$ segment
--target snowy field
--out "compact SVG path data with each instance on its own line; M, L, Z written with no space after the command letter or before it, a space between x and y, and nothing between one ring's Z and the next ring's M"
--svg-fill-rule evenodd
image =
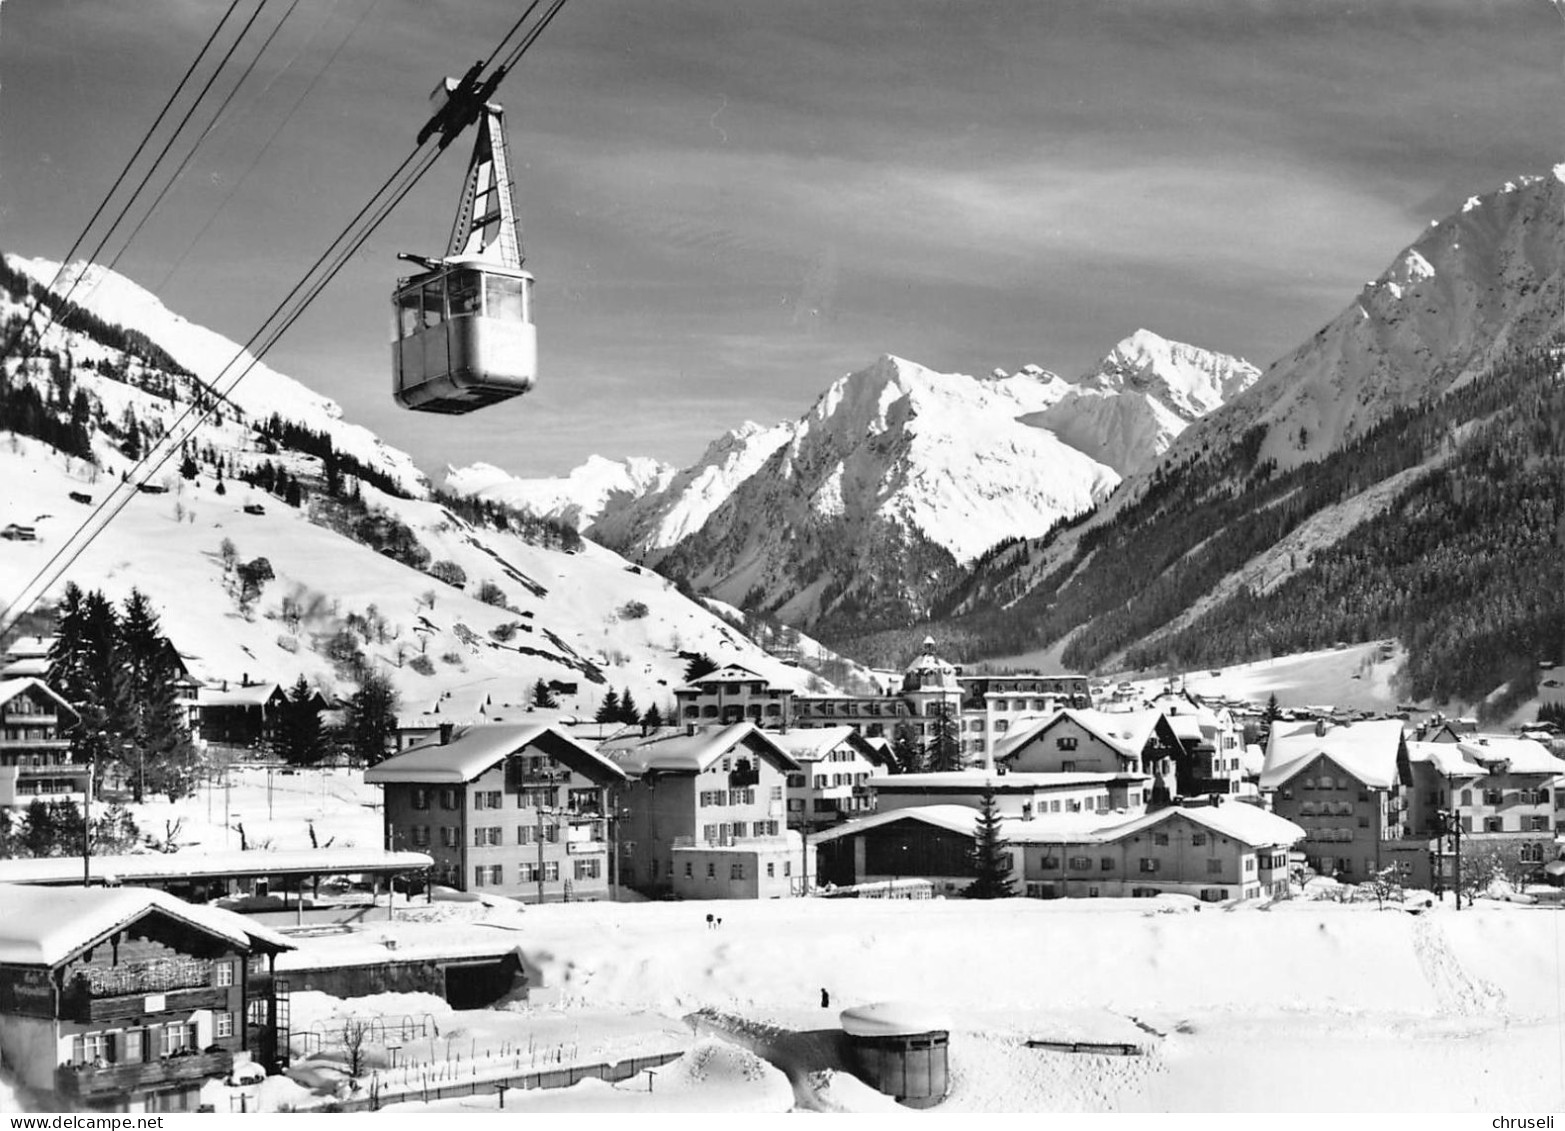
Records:
M568 1033L585 1062L683 1046L688 1055L658 1073L667 1088L590 1081L556 1093L510 1093L507 1110L875 1110L886 1103L847 1074L832 1035L843 1007L894 998L929 1003L952 1016L950 1111L1443 1111L1552 1110L1565 1102L1558 977L1565 944L1557 912L1484 903L1471 910L1406 911L1306 901L1259 907L1160 910L1149 900L968 902L810 901L806 902L598 904L530 908L521 913L523 945L552 951L564 973L558 1005L475 1023L471 1014L457 1017L458 1031L488 1041L541 1048ZM1028 1040L1113 1042L1136 1045L1140 1056L1073 1054L1028 1047ZM329 1033L331 1011L374 1011L374 1002L336 1004L327 999L307 1007L313 1028ZM495 1095L436 1101L442 1110L494 1109ZM454 1024L432 998L426 1006L442 1025ZM724 921L715 931L704 920L714 909Z

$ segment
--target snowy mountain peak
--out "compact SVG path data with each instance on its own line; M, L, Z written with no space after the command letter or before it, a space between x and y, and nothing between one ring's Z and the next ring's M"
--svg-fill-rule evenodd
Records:
M1244 360L1169 339L1143 328L1119 342L1096 368L1083 375L1078 384L1089 388L1136 391L1151 395L1187 421L1197 419L1241 393L1258 379L1261 371Z

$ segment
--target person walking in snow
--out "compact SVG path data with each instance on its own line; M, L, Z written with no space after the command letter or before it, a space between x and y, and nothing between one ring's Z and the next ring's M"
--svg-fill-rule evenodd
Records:
M826 988L822 988L820 992L820 1002L821 1008L829 1008L830 1004L830 997Z

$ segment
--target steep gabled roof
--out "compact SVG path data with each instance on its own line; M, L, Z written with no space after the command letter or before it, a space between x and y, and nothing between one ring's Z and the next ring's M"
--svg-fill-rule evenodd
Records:
M1138 758L1160 724L1168 726L1162 711L1105 712L1094 709L1064 708L1050 717L1027 727L1019 733L1015 733L996 750L995 761L1012 759L1024 747L1063 721L1070 720L1113 749L1124 758Z
M726 726L680 730L672 728L643 737L632 736L616 737L599 745L600 753L612 759L615 765L632 778L651 773L698 773L708 768L722 757L742 746L765 758L783 771L797 771L802 768L792 755L777 745L772 736L747 721Z
M811 834L810 841L817 844L903 820L911 820L968 836L975 834L979 811L969 806L949 804L910 807L886 811L860 818Z
M530 748L557 759L601 785L624 780L625 774L617 765L547 724L480 724L457 730L449 744L423 744L379 763L365 772L365 781L373 784L404 783L459 784L474 780L511 755Z
M1390 789L1398 782L1397 756L1405 749L1403 725L1399 719L1367 721L1341 727L1332 727L1317 735L1314 723L1284 727L1274 724L1260 783L1263 789L1278 788L1299 774L1318 757L1325 757L1369 788Z
M1099 835L1104 841L1117 841L1127 836L1148 830L1181 816L1214 832L1253 847L1272 845L1289 846L1304 838L1306 833L1302 827L1258 806L1240 802L1220 804L1162 808L1125 823L1103 830Z
M65 889L6 884L0 890L0 904L7 913L0 917L0 962L32 966L53 966L154 911L230 942L245 951L256 949L275 952L294 949L294 944L285 937L238 914L210 906L189 904L162 891L134 887Z
M40 679L33 677L22 677L0 681L0 705L6 704L30 688L40 692L56 704L57 712L61 709L70 715L72 720L79 720L79 714L68 702Z
M1421 741L1408 741L1407 746L1410 763L1429 763L1440 776L1470 778L1483 776L1486 772L1482 766L1465 757L1458 744Z
M826 758L831 752L844 743L852 747L867 760L877 765L888 765L888 746L883 746L865 738L855 728L848 726L795 729L783 733L771 732L767 735L772 741L799 762L817 762Z

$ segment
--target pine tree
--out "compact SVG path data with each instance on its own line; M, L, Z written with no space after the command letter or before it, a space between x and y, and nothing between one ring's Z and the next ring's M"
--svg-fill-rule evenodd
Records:
M684 672L684 679L688 684L719 669L718 665L704 653L700 653L689 659Z
M620 721L620 702L618 694L611 686L607 692L595 715L595 721L599 723L610 723Z
M1260 719L1260 744L1264 749L1268 743L1272 727L1282 714L1276 694L1272 693L1268 699Z
M398 703L397 694L388 677L378 671L370 670L364 676L359 689L349 701L347 727L350 745L355 755L369 765L374 765L384 759L395 732Z
M541 708L554 708L559 706L552 691L543 679L539 677L534 686L532 700L534 706Z
M1000 817L992 786L987 786L982 796L971 859L976 878L963 892L968 898L981 899L1005 898L1012 895L1011 876L1012 871L1011 858L1002 834Z
M932 725L932 732L926 747L925 765L933 772L947 772L962 769L962 758L959 720L953 717L948 703L938 703L936 720Z
M324 756L326 751L316 698L302 673L288 692L280 711L273 737L273 750L280 758L291 765L309 766L317 764Z
M641 718L641 725L649 730L654 730L663 726L664 722L662 713L656 704L649 706Z
M616 721L631 725L637 724L640 720L640 711L628 686L620 696L619 712Z

